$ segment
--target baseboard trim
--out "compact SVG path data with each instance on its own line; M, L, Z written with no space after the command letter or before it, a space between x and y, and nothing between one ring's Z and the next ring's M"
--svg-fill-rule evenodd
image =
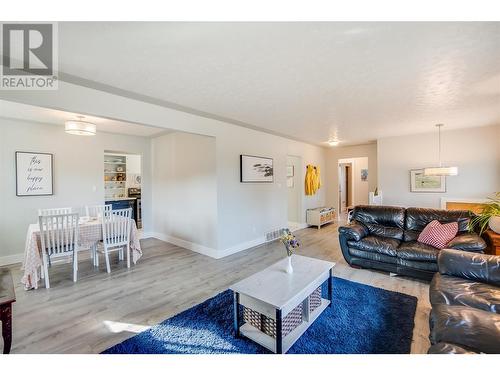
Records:
M256 239L239 244L223 250L219 252L218 259L221 258L234 254L238 252L246 250L250 248L258 246L263 244L266 243L265 237L261 237Z
M18 253L20 254L15 254L7 256L0 257L0 266L3 266L10 265L18 263L22 263L22 262L24 258L24 253Z
M304 229L309 227L309 224L305 223L299 223L299 226L295 227L291 230L293 232Z
M261 245L266 243L265 237L260 237L256 239L242 243L220 251L216 249L208 247L195 243L164 234L155 232L143 233L142 238L152 237L187 249L216 259L220 259L244 250Z
M147 235L163 241L168 242L173 244L187 249L213 258L219 258L217 250L212 248L208 247L195 243L162 233L152 232ZM144 234L143 238L146 238Z

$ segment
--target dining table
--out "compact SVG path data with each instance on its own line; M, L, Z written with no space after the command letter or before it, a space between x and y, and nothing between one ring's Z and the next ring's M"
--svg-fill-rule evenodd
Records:
M40 234L40 228L38 223L29 224L26 237L25 252L21 270L23 271L21 282L24 286L26 290L33 289L37 289L40 280L42 276L42 258ZM102 222L102 218L98 217L85 217L83 216L79 218L79 228L78 249L90 249L94 246L97 246L103 239ZM127 263L130 264L130 256L132 255L132 261L135 265L142 255L137 227L134 219L131 219L130 250L127 255Z

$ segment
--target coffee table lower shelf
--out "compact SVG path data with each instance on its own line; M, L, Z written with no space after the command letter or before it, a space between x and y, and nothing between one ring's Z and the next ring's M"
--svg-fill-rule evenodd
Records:
M326 308L330 305L331 301L322 298L321 305L317 307L314 311L309 314L309 319L304 321L292 331L282 339L282 352L286 353L301 336L312 324ZM240 334L261 345L271 351L275 353L277 352L276 345L276 339L264 333L255 327L248 323L246 323L240 327Z

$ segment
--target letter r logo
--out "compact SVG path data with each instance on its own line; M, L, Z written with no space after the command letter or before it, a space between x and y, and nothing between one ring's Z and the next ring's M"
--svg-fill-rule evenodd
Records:
M53 24L2 24L2 35L3 75L53 75Z

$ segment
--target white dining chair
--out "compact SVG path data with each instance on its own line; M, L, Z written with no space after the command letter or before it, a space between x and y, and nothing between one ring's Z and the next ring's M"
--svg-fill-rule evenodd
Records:
M70 214L72 213L72 209L71 207L67 207L65 208L59 208L39 209L38 211L38 215L41 216L53 215Z
M95 260L97 267L99 263L98 255L100 252L104 254L107 272L110 273L110 268L109 253L115 251L119 251L119 260L124 260L124 254L123 250L126 249L127 253L127 268L130 268L130 242L131 222L132 208L125 209L113 210L106 214L102 218L103 246L104 247L96 252Z
M86 216L89 217L98 217L103 216L105 212L106 213L110 212L112 210L112 206L113 205L110 204L106 205L100 205L86 206Z
M103 217L107 213L111 212L112 208L111 204L106 205L85 205L85 216L93 218ZM96 251L97 253L97 249L98 245L97 243L90 246L90 257L92 262L94 266L98 266L98 261Z
M53 261L62 258L72 257L73 265L73 281L77 282L78 260L79 218L79 214L73 214L48 215L43 215L39 216L40 237L42 253L42 260L43 270L46 288L50 288L48 269L51 265Z

